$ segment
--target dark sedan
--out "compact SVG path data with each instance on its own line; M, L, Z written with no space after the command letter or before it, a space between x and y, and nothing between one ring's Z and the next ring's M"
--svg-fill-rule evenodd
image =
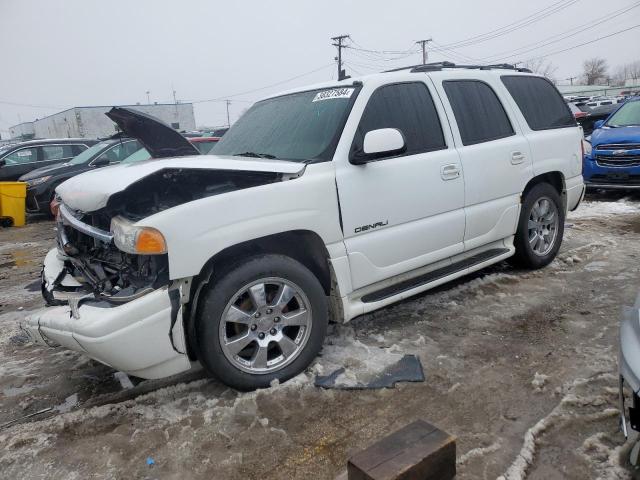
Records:
M26 208L28 212L38 212L49 213L50 203L55 194L55 188L64 181L83 172L113 164L118 163L140 149L142 145L137 140L128 138L116 138L103 141L92 146L67 162L37 169L19 178L28 184L27 191Z
M13 181L33 170L50 165L68 161L98 142L97 140L83 139L47 139L29 141L0 148L0 181Z

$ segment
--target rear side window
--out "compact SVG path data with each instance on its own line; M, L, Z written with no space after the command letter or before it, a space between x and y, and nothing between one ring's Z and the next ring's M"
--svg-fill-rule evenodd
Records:
M420 82L387 85L378 88L372 95L368 102L356 132L352 149L352 155L358 156L362 152L365 134L370 131L385 128L395 128L401 131L405 138L406 148L405 155L417 154L446 148L442 127L432 98L426 86Z
M42 161L51 161L62 160L74 157L73 150L71 145L46 145L41 147L42 153Z
M454 113L459 129L463 145L471 145L503 138L514 135L514 131L502 104L492 88L484 82L477 80L454 80L443 82L444 88Z
M531 130L542 130L577 126L574 117L556 88L546 79L540 77L518 76L501 76L502 81L520 109Z

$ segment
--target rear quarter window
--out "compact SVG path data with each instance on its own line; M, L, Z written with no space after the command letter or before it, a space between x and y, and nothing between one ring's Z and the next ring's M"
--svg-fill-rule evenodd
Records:
M510 75L500 77L503 83L515 101L530 128L534 131L577 126L574 117L560 94L550 81L541 77L535 77Z

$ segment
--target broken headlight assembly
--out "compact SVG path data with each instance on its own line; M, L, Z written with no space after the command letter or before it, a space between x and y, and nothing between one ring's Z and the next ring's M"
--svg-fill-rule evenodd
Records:
M166 243L163 235L156 229L149 227L135 226L133 223L121 216L117 216L112 219L110 228L113 238L115 244L118 249L126 253L144 255L152 255L163 254L167 252Z

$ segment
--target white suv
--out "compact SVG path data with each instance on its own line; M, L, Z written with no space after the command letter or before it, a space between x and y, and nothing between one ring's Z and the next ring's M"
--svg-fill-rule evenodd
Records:
M297 89L257 102L239 119L209 155L157 159L102 169L75 177L59 186L58 246L45 257L42 290L51 306L29 317L23 325L34 340L44 344L60 344L143 379L163 377L189 369L198 362L224 382L241 390L268 386L274 378L283 381L302 371L320 351L329 320L346 321L508 258L523 267L540 268L552 261L561 245L566 211L577 207L583 195L581 131L559 93L549 81L521 70L500 67L460 68L444 62ZM151 136L145 139L137 122L122 122L121 128L153 151Z

